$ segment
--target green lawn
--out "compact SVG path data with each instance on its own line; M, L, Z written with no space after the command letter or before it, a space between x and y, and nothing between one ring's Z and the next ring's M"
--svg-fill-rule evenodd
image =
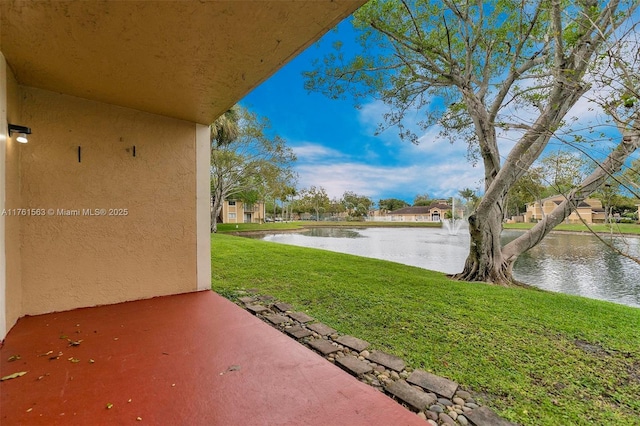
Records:
M237 290L253 288L287 302L344 333L370 341L374 347L403 357L413 368L421 368L456 381L476 394L477 398L507 419L526 425L640 425L640 309L578 297L526 289L507 289L484 284L452 282L443 274L389 262L226 235L212 235L212 288L233 300Z
M619 224L615 223L613 224L599 224L589 225L592 231L600 233L612 233L633 234L640 235L640 225L636 224ZM560 224L553 229L559 231L584 232L590 232L586 226L582 224ZM531 229L536 224L530 223L514 223L512 224L505 224L504 229Z
M374 227L432 227L441 228L440 222L381 222L347 221L294 221L292 222L282 222L259 224L250 224L246 223L236 224L218 224L218 232L225 233L254 231L287 230L302 229L306 227L365 227L369 228Z
M283 222L259 224L218 224L218 232L223 233L243 232L252 231L268 231L272 230L276 231L302 229L306 227L414 227L441 227L440 222L381 222L313 221L296 221L292 222ZM634 224L612 224L610 225L598 224L590 226L594 231L601 233L619 233L640 235L640 225ZM586 226L581 224L562 224L557 226L554 230L562 231L583 232L590 232ZM512 224L504 224L504 229L529 229L535 225L531 223L516 223Z

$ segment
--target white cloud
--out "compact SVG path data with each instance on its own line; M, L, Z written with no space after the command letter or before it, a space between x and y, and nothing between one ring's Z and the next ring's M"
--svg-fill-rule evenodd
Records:
M320 159L344 157L344 154L339 151L322 145L309 142L305 142L299 145L295 145L291 147L299 161L314 161Z
M319 185L326 189L330 197L341 197L345 191L351 191L374 198L378 198L383 193L395 192L407 185L411 184L413 177L401 168L384 166L373 166L357 162L344 162L340 163L311 165L303 165L296 168L301 186L306 187L313 185Z
M344 162L328 164L309 164L296 167L299 177L300 187L308 187L312 185L321 186L325 189L330 197L340 198L346 190L371 197L375 201L382 198L410 197L407 201L417 194L427 193L435 197L442 197L456 195L459 190L467 187L476 188L482 177L482 171L465 162L453 162L446 164L415 164L407 166L378 166L365 164L358 162Z
M384 121L384 114L389 111L389 107L379 100L376 100L369 103L362 105L358 112L358 118L361 125L373 134L377 129L379 124Z

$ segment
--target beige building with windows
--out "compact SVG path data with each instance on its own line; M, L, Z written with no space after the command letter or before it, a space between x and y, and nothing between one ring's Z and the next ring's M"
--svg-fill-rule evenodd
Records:
M451 214L452 206L444 201L439 201L427 206L409 206L389 212L382 216L376 217L376 220L382 220L406 222L439 222L446 218ZM456 209L456 217L459 218L463 217L464 209Z
M265 219L265 205L263 202L247 203L237 200L227 200L223 203L221 212L218 218L219 223L264 223Z
M568 223L581 223L583 219L587 224L598 223L603 223L605 219L605 211L600 200L593 198L587 198L579 204L577 208L570 216L564 220ZM543 216L550 213L565 199L563 195L556 195L542 200L542 204L538 201L527 204L524 219L525 222L533 222L541 220Z
M0 341L21 316L211 289L209 173L210 142L208 124L365 1L361 0L301 2L291 0L248 2L43 1L33 2L6 0L0 2L0 259ZM20 126L29 128L28 143L20 143Z

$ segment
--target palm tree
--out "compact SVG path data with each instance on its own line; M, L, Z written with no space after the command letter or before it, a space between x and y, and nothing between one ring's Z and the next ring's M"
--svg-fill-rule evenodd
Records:
M214 121L210 126L210 139L211 137L212 148L218 147L229 143L235 140L239 136L240 128L239 124L240 110L238 105L234 105L228 110Z
M240 133L240 127L239 123L240 115L240 110L238 105L234 105L217 119L209 126L210 130L211 148L213 150L229 144L238 138ZM217 215L224 200L219 199L221 194L215 195L219 192L213 186L211 189L211 213L210 230L212 233L217 231Z

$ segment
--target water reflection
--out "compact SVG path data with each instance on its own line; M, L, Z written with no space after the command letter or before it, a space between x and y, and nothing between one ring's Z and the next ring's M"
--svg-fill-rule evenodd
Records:
M359 238L363 236L356 231L351 229L337 228L311 228L299 234L299 235L303 235L313 237L343 238Z
M517 279L548 290L580 295L640 307L640 267L637 263L618 254L607 247L595 237L589 234L566 234L554 233L549 235L537 246L519 258L514 267L514 275ZM615 247L636 257L640 257L640 237L614 237L610 241ZM517 231L505 231L503 236L507 239L515 238Z
M514 267L514 276L519 280L547 290L579 295L640 307L640 265L612 251L591 234L566 234L554 233L549 235L537 246L520 257ZM457 235L449 235L446 230L433 228L377 228L355 229L333 228L313 228L302 233L288 234L274 234L263 236L265 240L306 247L310 247L392 261L404 264L447 273L455 273L461 271L468 253L469 237L465 229ZM623 238L613 238L612 242L618 248L640 258L640 237ZM503 233L503 241L509 241L517 237L521 231L508 230Z
M290 234L275 234L264 236L265 240L306 247L310 247L392 261L418 267L450 273L458 272L464 264L468 248L468 236L464 231L456 236L449 235L445 230L429 228L368 228L349 231L358 234L359 239L344 233L339 237L329 237L334 232L329 228L316 228L302 233ZM316 238L321 235L326 238Z

